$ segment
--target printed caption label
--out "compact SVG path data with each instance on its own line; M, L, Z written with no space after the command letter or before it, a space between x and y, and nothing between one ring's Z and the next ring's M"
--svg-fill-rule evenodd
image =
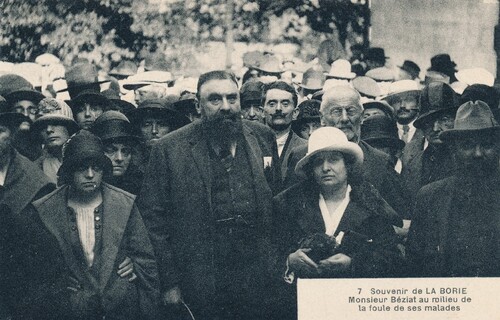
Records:
M486 320L500 320L500 305L497 300L500 295L500 278L405 278L401 279L298 279L298 320L344 319L351 320L444 320L448 319L459 320L479 319Z

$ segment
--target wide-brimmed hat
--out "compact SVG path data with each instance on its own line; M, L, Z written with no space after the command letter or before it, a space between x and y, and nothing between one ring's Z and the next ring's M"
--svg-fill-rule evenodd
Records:
M35 120L31 127L31 131L37 136L40 132L46 125L51 124L63 125L68 129L68 133L71 135L79 130L78 124L74 121L73 114L71 109L64 101L51 98L45 98L39 102L38 106L41 117Z
M467 87L463 92L459 100L459 106L469 101L475 101L480 100L488 104L492 110L499 108L500 100L500 94L496 88L492 87L482 84L474 84Z
M418 83L413 80L401 80L393 82L389 85L388 89L388 93L383 99L392 105L392 99L402 94L411 94L418 97L421 91L419 87Z
M388 117L380 115L375 116L371 117L364 120L361 126L361 139L371 145L384 146L391 146L395 147L400 150L404 148L405 142L400 139L398 135L398 130L396 122L392 119Z
M389 58L385 55L385 51L383 48L377 47L371 47L373 48L368 48L365 54L364 55L366 60L378 62L384 64L385 64L387 58Z
M242 107L249 106L253 104L261 104L262 100L262 96L264 87L264 83L260 81L256 80L252 80L245 82L242 86L240 90L240 99Z
M103 91L102 90L101 94L110 100L117 109L119 111L123 113L124 114L126 114L136 109L135 105L127 101L121 99L119 93L115 90L111 89L107 89Z
M453 89L447 84L443 82L432 82L422 90L420 102L420 114L414 122L414 127L422 129L425 123L426 123L440 114L456 110L458 107L458 99Z
M68 68L65 73L65 78L67 85L67 87L58 91L59 92L63 92L68 91L71 98L76 97L80 92L89 90L93 91L97 93L100 92L100 84L108 82L111 80L99 80L97 71L94 65L87 63L81 62L83 63L78 63Z
M105 154L103 145L101 139L87 130L81 130L71 137L63 146L62 164L58 171L58 175L63 183L67 183L71 181L71 176L77 168L89 161L99 164L103 169L105 175L109 175L112 169L112 165L110 159Z
M254 67L253 68L262 72L264 72L270 74L280 74L284 72L282 65L278 58L276 56L268 54L269 55L264 55L262 58L255 62L256 63Z
M166 99L149 99L140 103L137 108L126 115L130 122L135 125L139 125L141 120L145 117L150 116L156 118L164 119L168 121L177 128L179 128L190 123L190 121L187 117L175 110L172 106L173 102L170 102Z
M451 71L455 72L458 71L454 68L457 66L455 62L451 60L451 58L449 54L440 54L433 56L431 59L431 67L427 70L430 71L436 71L447 74Z
M24 89L17 90L5 95L5 99L11 104L16 103L14 102L25 100L32 101L33 103L38 104L41 100L45 98L45 96L40 92L36 90L28 88L24 88Z
M439 138L444 141L462 138L464 135L468 135L472 133L500 133L500 127L495 118L489 106L482 101L479 100L474 102L470 101L462 105L458 108L454 123L454 128L452 129L446 130L440 133Z
M164 53L159 52L155 52L148 55L144 60L144 69L146 72L149 71L168 71L170 66L166 59L166 57Z
M71 108L74 114L76 114L79 107L84 103L95 104L102 106L104 111L117 109L116 108L112 101L99 92L95 92L92 90L87 90L80 92L77 96L70 100L66 101Z
M0 75L0 95L4 97L4 98L11 93L16 91L25 90L34 90L33 86L29 81L19 75L11 74Z
M112 110L105 112L98 117L93 124L90 131L96 135L104 142L111 140L122 140L134 142L134 143L139 141L139 138L134 134L134 129L129 120L125 115L117 111Z
M328 77L337 78L350 80L356 77L356 75L351 69L351 65L349 61L344 59L338 59L332 63L330 71L325 75Z
M322 71L315 70L314 68L310 68L302 75L302 79L301 82L299 86L305 89L312 90L321 90L326 80L326 76L324 75Z
M352 83L352 85L361 95L374 99L378 97L382 94L380 87L377 82L373 79L369 77L365 76L361 76L353 79L351 83Z
M122 86L127 90L135 90L145 86L152 85L167 85L173 81L173 77L171 73L167 71L147 71L133 75L122 81Z
M326 151L337 151L349 156L353 161L355 165L361 165L363 162L363 152L358 144L348 141L347 137L340 129L333 127L321 127L314 131L309 138L307 154L298 162L295 168L295 173L303 177L307 176L306 169L312 158L319 153Z
M131 76L137 73L137 69L138 69L135 63L131 61L126 60L122 60L119 64L108 73L110 76L114 76L125 77Z
M462 69L455 73L455 77L456 77L458 81L462 82L468 85L481 84L492 87L494 84L495 79L494 75L490 73L490 72L483 68L471 68L467 69Z
M366 72L365 76L369 77L378 82L385 82L394 81L395 77L393 70L390 69L386 67L378 67L380 68L375 68L370 70Z
M401 69L405 71L410 74L413 78L418 78L421 70L419 66L414 62L410 60L405 60L401 66L397 66Z
M383 111L389 118L394 119L395 115L394 107L393 109L386 101L380 100L382 101L370 101L363 103L363 108L364 110L371 109L379 109Z

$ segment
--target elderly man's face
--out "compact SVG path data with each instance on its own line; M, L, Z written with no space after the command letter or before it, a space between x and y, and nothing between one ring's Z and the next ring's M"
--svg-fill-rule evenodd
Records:
M76 110L75 119L80 128L88 130L92 125L97 118L104 112L104 107L98 104L82 103Z
M418 95L410 92L401 93L391 97L388 101L390 105L394 108L398 122L401 124L407 124L414 120L417 116L419 111L418 99Z
M240 117L241 113L239 94L238 86L232 81L228 79L218 80L213 79L206 82L201 86L199 94L202 118L210 121L215 120L235 120Z
M454 120L455 118L454 113L446 113L439 116L434 119L427 122L423 127L424 135L428 142L432 145L436 145L444 143L439 139L439 134L445 130L453 129L454 125Z
M278 89L271 89L266 92L264 107L264 112L267 125L276 131L282 131L290 127L292 121L296 119L298 112L298 108L294 105L293 96L290 92Z
M461 165L464 172L472 176L478 176L482 177L490 175L499 169L500 147L498 140L498 135L493 135L490 133L478 133L457 139L454 144L454 150L457 161L457 163Z
M324 126L330 126L335 127L343 131L346 135L349 141L358 142L361 130L362 114L363 111L360 102L359 94L354 89L347 87L337 87L333 90L324 94L320 109L321 117L321 124Z

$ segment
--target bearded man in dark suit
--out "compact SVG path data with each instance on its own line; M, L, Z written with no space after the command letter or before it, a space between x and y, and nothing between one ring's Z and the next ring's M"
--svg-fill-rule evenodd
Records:
M241 119L240 97L236 80L233 75L224 71L211 71L200 76L197 97L203 118L161 138L152 150L150 161L138 202L157 256L164 302L169 306L184 303L188 305L196 318L203 317L209 319L261 319L265 308L264 295L271 255L270 236L273 187L280 182L280 170L275 136L269 128L261 124Z

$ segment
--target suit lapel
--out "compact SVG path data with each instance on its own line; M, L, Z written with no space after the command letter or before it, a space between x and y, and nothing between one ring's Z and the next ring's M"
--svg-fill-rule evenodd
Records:
M306 194L300 198L301 203L298 204L299 208L298 213L297 222L300 228L304 234L317 233L324 233L326 230L325 226L319 206L319 194L316 192L307 192L306 190ZM313 190L318 191L314 187Z
M191 154L197 167L206 189L209 201L210 201L211 197L211 177L210 162L208 146L207 140L200 135L196 135L190 142L191 146ZM196 132L202 129L200 128L192 132Z
M103 219L102 250L100 274L101 283L101 290L104 289L114 268L118 252L120 248L125 229L131 212L130 203L125 203L121 201L114 201L113 197L110 193L110 189L104 184L103 191Z
M67 192L68 188L66 187L59 190L57 194L50 199L39 208L37 208L41 219L47 228L54 236L58 241L60 249L69 268L76 277L81 277L87 274L82 267L82 264L77 261L79 261L75 256L71 244L70 228L67 224L67 205L66 207ZM91 282L89 278L85 277L84 279L78 279L84 281Z

